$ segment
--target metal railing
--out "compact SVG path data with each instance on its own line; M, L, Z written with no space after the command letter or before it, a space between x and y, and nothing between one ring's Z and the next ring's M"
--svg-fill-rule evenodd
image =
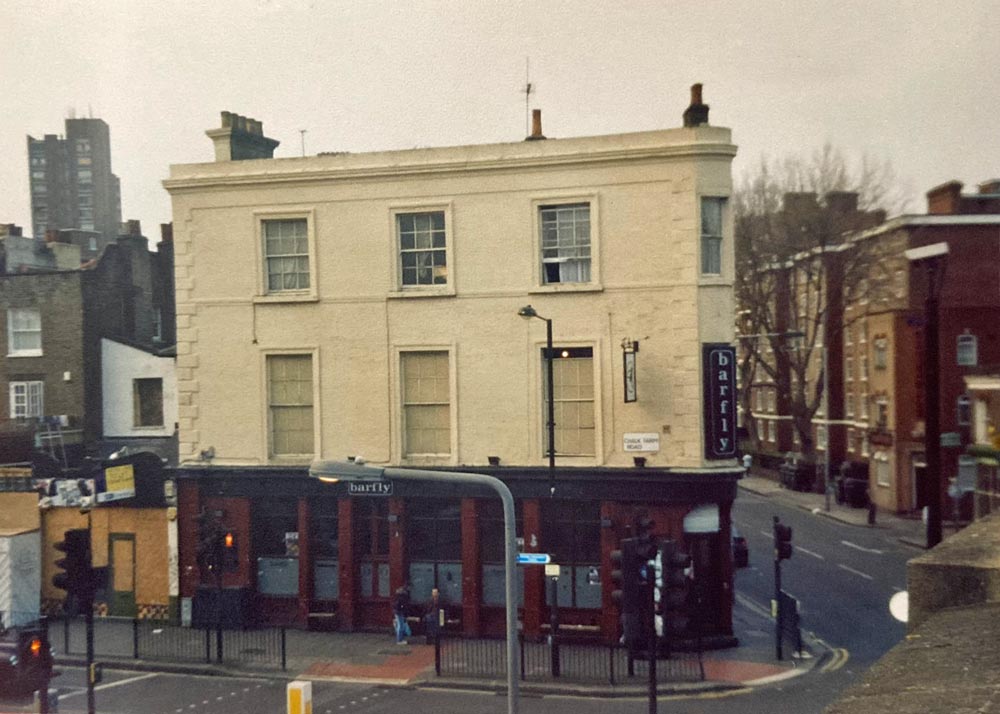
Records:
M179 626L156 620L101 618L99 625L95 630L94 649L97 657L121 657L147 660L216 663L238 666L287 669L287 647L286 628L280 627L240 630L223 630L221 639L217 637L217 631L211 628L203 629ZM83 618L65 617L50 621L50 642L55 628L62 630L61 648L66 654L83 655L86 651L85 626Z
M638 658L630 662L627 649L620 645L589 644L556 637L553 645L547 641L537 642L527 641L521 636L518 643L522 681L542 681L556 679L595 683L623 684L632 681L639 683L645 682L648 675L647 662ZM500 679L506 676L506 639L468 639L441 635L435 641L435 671L437 676ZM704 670L700 651L688 652L673 652L669 658L657 661L657 680L663 682L704 681Z

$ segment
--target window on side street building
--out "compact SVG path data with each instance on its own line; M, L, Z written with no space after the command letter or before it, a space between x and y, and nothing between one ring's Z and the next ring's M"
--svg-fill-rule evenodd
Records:
M161 378L141 378L133 380L133 427L163 427L163 383Z
M966 333L958 336L957 341L957 364L960 366L976 366L978 362L977 337L974 335Z
M39 381L19 381L11 382L9 387L10 397L10 416L15 419L22 418L36 418L44 416L44 382Z
M8 342L8 356L42 356L41 322L40 311L36 308L16 308L7 310Z
M598 502L543 501L542 506L541 542L544 551L553 555L553 561L560 564L560 576L557 583L557 600L560 607L597 609L601 607L600 550L600 507Z

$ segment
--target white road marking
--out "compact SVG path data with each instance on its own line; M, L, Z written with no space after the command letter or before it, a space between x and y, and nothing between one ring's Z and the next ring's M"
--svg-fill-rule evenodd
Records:
M858 545L846 540L842 540L841 543L846 546L860 551L879 555L884 554L884 550L868 548Z
M857 570L850 567L842 564L838 564L838 567L853 574L857 575L864 578L868 580L874 580L873 576Z
M803 547L799 546L798 545L797 550L813 557L820 560L825 560L824 556L809 550Z
M773 539L773 532L763 531L765 530L760 530L759 532L766 537L769 538Z
M94 686L94 691L98 691L128 684L158 676L160 674L155 672L141 675L100 685ZM83 688L79 690L60 695L60 699L64 699L86 693L87 689Z

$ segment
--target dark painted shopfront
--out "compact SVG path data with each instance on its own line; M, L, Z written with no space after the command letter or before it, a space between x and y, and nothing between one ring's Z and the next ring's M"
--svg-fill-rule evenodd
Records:
M238 568L224 575L224 586L248 605L247 618L257 622L295 624L331 624L341 630L390 629L391 594L408 581L416 611L430 603L432 588L438 588L451 629L469 635L501 635L504 630L504 534L501 502L493 492L462 484L393 482L390 494L383 491L348 494L349 483L324 484L308 477L306 468L205 467L179 470L181 598L194 598L199 586L215 583L196 566L197 516L204 508L216 512L239 543ZM599 634L608 641L618 637L618 615L611 601L610 554L643 516L653 519L656 536L678 541L693 555L693 573L706 633L725 637L732 634L732 578L730 514L740 470L676 471L647 468L621 469L558 469L553 497L547 468L473 468L466 470L497 476L510 487L516 502L517 534L524 552L549 553L561 569L556 588L560 622L572 632ZM531 637L548 631L550 599L542 566L519 566L519 604L524 633Z

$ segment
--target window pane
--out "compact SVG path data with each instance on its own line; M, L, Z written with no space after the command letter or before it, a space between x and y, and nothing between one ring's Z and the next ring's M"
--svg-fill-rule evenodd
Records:
M133 379L134 427L163 427L163 398L162 379L158 378Z
M447 352L410 352L401 355L405 454L449 454L451 450L450 439L451 432L450 419L450 384Z
M312 454L313 450L312 358L308 355L276 355L268 357L268 380L272 454Z
M595 422L592 348L554 348L553 381L556 453L570 455L591 455L595 453ZM543 407L547 410L547 393L545 363L545 353L543 349ZM543 449L547 450L547 437L543 437ZM541 421L543 428L547 420L547 411ZM569 352L569 357L561 357L562 352Z
M412 286L442 284L447 284L446 257L446 234L443 210L434 212L397 214L397 235L400 257L400 284Z
M310 283L309 274L308 240L307 223L306 219L288 219L284 220L268 220L263 222L264 248L268 290L272 291L308 289Z
M702 262L701 270L703 274L721 274L722 270L721 259L722 251L723 211L726 199L718 197L704 197L701 201L701 240Z
M577 282L590 282L590 204L571 204L563 206L544 206L540 208L541 254L543 279L544 283Z

